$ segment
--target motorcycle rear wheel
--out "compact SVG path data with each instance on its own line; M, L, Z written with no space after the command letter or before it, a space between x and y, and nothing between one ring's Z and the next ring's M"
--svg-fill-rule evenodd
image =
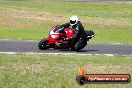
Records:
M71 48L72 51L77 51L77 52L84 48L87 44L87 41L79 40L79 42L78 42L73 46Z
M71 47L71 51L79 51L83 48L80 47L77 47L73 46L75 47Z

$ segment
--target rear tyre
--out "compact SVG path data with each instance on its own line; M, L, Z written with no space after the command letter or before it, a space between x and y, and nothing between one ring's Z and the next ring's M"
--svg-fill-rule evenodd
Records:
M73 47L71 47L71 51L75 51L75 48Z
M74 49L75 51L79 51L85 47L87 45L87 41L81 40L80 40L75 44Z
M43 39L39 42L38 46L40 50L45 50L49 48L48 45L48 40L44 39Z

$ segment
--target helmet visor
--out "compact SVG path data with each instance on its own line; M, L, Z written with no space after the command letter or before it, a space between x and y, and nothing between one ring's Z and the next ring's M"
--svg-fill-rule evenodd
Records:
M74 21L70 20L71 25L72 24L75 24L76 21Z

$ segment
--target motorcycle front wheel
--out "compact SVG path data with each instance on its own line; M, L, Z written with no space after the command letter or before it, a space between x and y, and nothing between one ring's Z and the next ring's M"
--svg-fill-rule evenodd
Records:
M40 50L45 50L49 48L48 45L48 40L47 39L43 39L39 42L38 46Z

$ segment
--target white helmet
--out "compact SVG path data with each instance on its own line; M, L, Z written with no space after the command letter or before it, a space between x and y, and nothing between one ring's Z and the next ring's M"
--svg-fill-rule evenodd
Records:
M77 24L78 20L78 17L77 16L73 16L71 17L70 18L70 25L72 26L76 24Z

